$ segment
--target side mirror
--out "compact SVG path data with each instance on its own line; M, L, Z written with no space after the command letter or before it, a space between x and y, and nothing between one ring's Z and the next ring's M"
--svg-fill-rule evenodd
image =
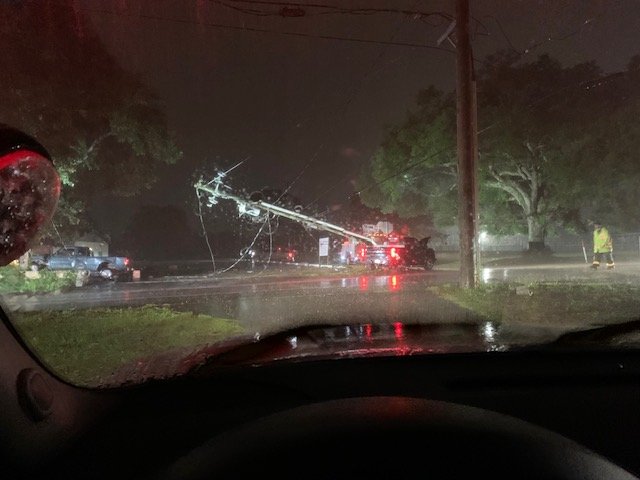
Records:
M24 254L43 226L52 218L59 198L61 186L59 177L45 148L32 138L22 132L0 124L0 266L6 265Z

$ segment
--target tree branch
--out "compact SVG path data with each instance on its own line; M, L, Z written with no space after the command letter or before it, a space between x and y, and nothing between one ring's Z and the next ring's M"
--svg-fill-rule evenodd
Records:
M498 173L494 167L489 167L489 171L496 181L490 184L490 185L503 190L513 197L513 198L524 211L527 215L531 213L531 198L528 192L517 182L508 177L503 176L503 172Z

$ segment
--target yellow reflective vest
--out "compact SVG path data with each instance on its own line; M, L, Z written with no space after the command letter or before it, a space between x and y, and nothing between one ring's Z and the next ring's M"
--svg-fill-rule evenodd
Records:
M612 239L608 231L604 226L599 229L594 231L593 243L594 245L594 253L605 253L612 252Z

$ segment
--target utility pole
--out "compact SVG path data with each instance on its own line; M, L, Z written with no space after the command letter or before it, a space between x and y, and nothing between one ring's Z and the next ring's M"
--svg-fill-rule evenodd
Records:
M469 30L470 22L469 0L456 0L456 44L457 80L456 84L457 106L457 147L458 169L458 218L460 242L460 287L465 288L472 288L476 286L478 278L477 206L477 128L475 76Z

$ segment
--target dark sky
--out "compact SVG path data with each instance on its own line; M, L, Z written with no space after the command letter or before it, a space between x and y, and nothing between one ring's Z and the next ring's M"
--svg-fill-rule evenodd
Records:
M291 192L307 203L323 195L323 203L342 202L352 191L351 181L379 144L386 126L398 122L413 105L417 92L431 84L450 91L455 83L455 54L437 49L437 41L449 23L436 15L428 18L390 13L366 14L331 14L325 9L304 7L305 17L287 19L277 14L282 5L270 6L263 2L160 0L78 2L79 10L89 15L107 50L128 70L137 74L164 102L169 121L186 156L178 166L165 168L156 189L136 202L181 204L191 195L190 176L196 166L206 160L227 166L249 158L234 174L234 185L255 188L266 185L285 187L295 179ZM623 69L630 56L639 52L640 4L637 0L605 1L472 0L474 23L474 53L478 59L499 49L531 50L525 57L549 53L568 65L595 59L607 72ZM345 8L395 8L453 14L454 1L352 1L316 0L291 3L340 5ZM357 40L423 45L419 47L365 43ZM446 41L441 48L453 50ZM341 37L348 40L322 38Z

